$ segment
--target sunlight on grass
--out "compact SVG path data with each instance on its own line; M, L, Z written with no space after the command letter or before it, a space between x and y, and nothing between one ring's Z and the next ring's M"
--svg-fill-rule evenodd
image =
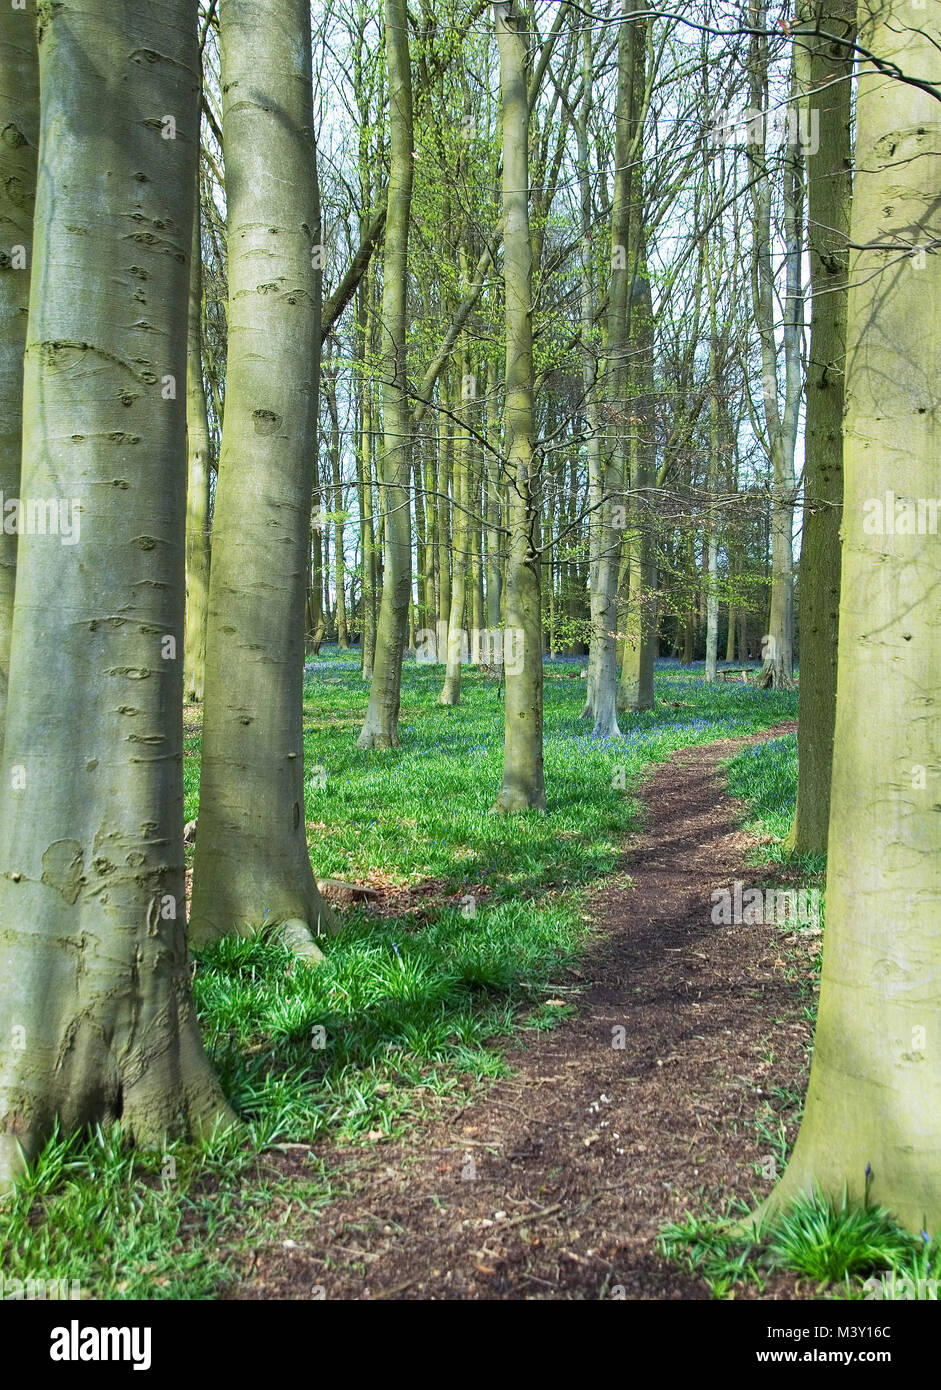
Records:
M622 739L595 742L580 715L585 693L575 660L546 662L545 753L548 813L506 818L489 815L502 779L503 695L496 681L466 670L460 707L438 705L443 668L405 663L400 750L364 753L354 747L368 699L356 653L322 649L305 682L305 809L317 877L431 889L418 912L375 918L366 907L349 908L320 968L309 971L284 949L261 938L233 938L199 954L194 989L209 1056L247 1130L210 1150L179 1144L156 1156L132 1151L113 1133L50 1143L28 1182L0 1212L6 1274L78 1278L87 1291L102 1297L210 1297L225 1275L225 1251L247 1238L280 1178L261 1169L264 1148L279 1143L370 1142L402 1134L440 1097L459 1093L507 1072L501 1042L522 1026L530 1036L557 1025L574 1007L548 1004L560 987L557 976L584 950L590 931L583 893L616 867L626 835L638 826L637 786L647 768L686 746L756 732L796 715L797 694L703 682L702 670L666 665L656 674L657 709L620 719ZM185 818L199 814L199 713L189 710L184 748ZM329 1195L323 1169L314 1166L309 1179L291 1179L291 1201L316 1205ZM168 1159L176 1162L173 1180L162 1176ZM473 914L465 916L459 904L473 898Z

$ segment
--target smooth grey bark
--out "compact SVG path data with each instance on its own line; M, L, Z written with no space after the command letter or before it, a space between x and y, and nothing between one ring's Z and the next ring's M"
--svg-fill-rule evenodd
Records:
M832 38L794 38L795 53L806 81L805 104L818 116L819 144L807 157L809 254L812 300L806 415L803 524L800 564L800 681L798 741L798 784L795 819L786 844L797 853L826 853L836 700L843 479L843 427L848 250L851 195L851 83L856 14L855 0L815 0L801 11L802 24L810 23Z
M228 220L228 362L225 413L214 513L199 818L196 842L191 932L197 942L292 922L314 934L334 924L311 870L306 834L302 713L304 634L311 510L316 452L321 315L320 211L312 114L310 19L307 0L221 0L220 19ZM316 960L320 953L310 940L306 953Z
M863 65L859 74L846 340L843 544L836 714L821 986L812 1065L799 1137L770 1206L785 1204L815 1184L838 1202L846 1185L850 1202L882 1204L911 1232L941 1229L941 974L939 814L941 739L937 708L941 655L938 596L941 591L941 546L926 516L928 500L941 497L941 437L937 396L941 373L941 256L917 252L941 239L937 173L941 156L941 104L930 94ZM858 10L860 45L914 79L931 83L938 75L938 47L917 12L900 0L862 0ZM918 500L926 506L918 526Z
M794 460L802 386L801 350L803 319L801 267L802 233L802 188L799 154L794 148L782 159L783 179L785 262L785 301L783 331L784 380L783 407L779 403L779 371L774 318L774 276L771 222L772 190L766 142L767 131L763 122L761 138L749 147L753 213L752 297L761 350L763 407L773 475L771 530L772 561L768 632L765 636L760 683L782 689L793 685L793 524L796 494ZM764 112L769 108L768 67L768 38L758 32L750 40L749 73L751 108ZM757 31L764 31L767 18L766 0L749 5L749 21Z
M590 592L591 626L589 692L594 714L593 738L615 738L621 736L617 721L617 585L623 529L615 526L615 507L623 512L622 497L629 470L630 425L628 356L632 259L631 232L631 183L632 124L635 111L635 44L638 40L638 27L622 18L618 39L618 72L616 106L615 169L611 210L611 264L608 298L607 362L605 386L607 413L613 438L601 474L594 579ZM631 0L623 0L622 17L631 12Z
M709 374L709 449L707 513L707 547L706 646L704 679L708 684L717 681L719 603L717 590L718 568L718 539L716 534L715 503L718 484L720 439L720 417L717 326L716 321L716 281L707 255L703 258L708 282L710 339ZM722 244L721 231L719 237L720 257Z
M331 425L329 452L331 479L333 487L333 498L335 554L335 578L337 601L336 618L338 647L347 650L350 646L346 606L346 572L344 538L345 531L343 491L341 469L341 451L342 443L336 389L336 371L327 374L326 392Z
M486 532L486 601L487 625L493 632L499 628L501 619L502 569L501 538L501 495L499 462L500 426L497 404L497 363L495 357L488 359L486 409L486 438L488 447L484 451L484 472Z
M583 99L575 123L577 146L577 174L579 183L580 277L580 310L582 345L582 380L587 439L588 494L589 604L598 589L599 560L602 543L602 499L604 484L601 444L601 415L598 394L598 366L602 345L597 341L596 318L595 259L592 234L592 204L589 159L589 123L592 107L593 50L591 29L586 27L582 40L583 50L582 71ZM581 717L594 719L600 648L597 640L590 642L585 704Z
M462 645L465 639L464 619L467 606L467 588L469 533L468 528L470 444L468 436L458 423L454 439L452 483L453 495L452 562L451 597L447 630L447 645L445 655L445 677L440 698L441 705L455 705L460 703L462 669ZM457 380L463 383L467 372L467 359L462 349L457 357Z
M499 814L546 808L543 759L543 657L540 591L539 516L539 471L533 457L534 419L532 313L532 249L529 224L529 99L527 90L524 22L514 3L496 3L493 7L500 58L503 129L503 205L506 348L505 455L508 478L508 523L510 532L506 576L506 628L516 644L519 660L505 660L506 682L503 780L494 809Z
M0 5L0 493L4 499L19 498L20 487L23 369L33 245L33 219L39 127L39 95L35 0L26 0L25 8L13 9L10 4ZM0 527L0 747L2 751L14 600L17 536Z
M656 630L655 602L656 572L653 506L656 453L653 310L646 250L644 165L642 160L644 126L653 76L647 65L649 18L635 23L631 49L630 115L631 141L628 160L631 166L627 245L630 269L624 391L627 418L622 422L623 478L630 477L631 493L627 532L622 536L622 548L628 558L629 602L620 680L616 693L616 709L627 713L654 707L653 671Z
M203 1132L232 1119L205 1056L192 1000L184 924L182 723L186 453L186 326L196 179L199 75L195 0L137 0L118 9L109 0L64 0L43 10L39 58L42 99L35 246L24 375L22 491L68 507L74 543L62 544L62 533L20 535L0 805L0 1186L11 1182L59 1123L64 1132L119 1120L138 1144L160 1144L166 1135Z
M205 683L205 657L210 561L210 514L211 446L202 363L202 295L200 215L198 198L194 224L189 305L186 397L187 435L186 600L184 650L184 692L186 700L202 702Z
M407 276L409 224L413 178L412 90L405 0L385 0L385 33L389 82L390 168L387 201L379 355L383 406L383 442L380 462L384 532L384 572L369 703L357 747L385 749L397 747L402 663L407 639L411 598L411 424L407 390Z

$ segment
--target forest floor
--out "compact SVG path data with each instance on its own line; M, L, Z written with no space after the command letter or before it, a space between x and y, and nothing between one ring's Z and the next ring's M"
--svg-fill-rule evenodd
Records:
M795 730L792 721L755 735L684 748L643 783L644 829L626 847L622 865L589 896L593 941L575 965L559 972L554 1005L576 1010L551 1030L515 1036L506 1057L513 1073L470 1097L441 1096L413 1133L384 1143L295 1145L268 1157L284 1179L262 1225L283 1238L234 1250L225 1297L244 1299L600 1299L707 1299L710 1286L660 1254L655 1239L666 1223L682 1221L686 1212L724 1213L769 1191L777 1146L794 1137L786 1100L803 1094L813 1024L807 1001L817 969L779 924L717 926L711 921L713 891L719 885L763 884L767 873L746 863L756 840L741 827L745 808L728 793L719 765L742 748ZM318 1162L330 1170L332 1198L318 1209L290 1207L291 1178L303 1181ZM738 1290L738 1297L812 1298L814 1290L782 1271Z

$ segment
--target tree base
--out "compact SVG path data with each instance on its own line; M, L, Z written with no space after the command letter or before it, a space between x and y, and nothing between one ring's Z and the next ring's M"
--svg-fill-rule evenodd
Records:
M534 810L546 812L546 801L544 792L540 794L535 792L528 794L518 790L502 789L490 813L500 815L512 815Z
M276 927L272 936L293 953L305 961L309 969L324 962L325 958L323 953L316 944L313 935L305 922L298 919L289 919Z
M178 1045L144 1072L113 1073L104 1088L91 1086L88 1095L78 1095L74 1086L60 1096L58 1104L53 1100L54 1111L35 1115L18 1133L0 1133L0 1197L10 1194L42 1150L58 1122L66 1134L94 1125L106 1128L119 1121L127 1138L140 1149L161 1150L169 1140L182 1139L206 1144L240 1126L240 1121L225 1099L203 1053L194 1019ZM119 1100L119 1105L109 1104L108 1093ZM120 1083L116 1091L112 1090L115 1079Z
M763 667L756 681L756 687L763 689L795 689L797 684L791 675L779 664L768 664Z
M798 808L787 836L784 841L784 848L788 855L802 856L806 855L825 856L828 848L828 836L826 823L813 828L809 831L800 812L800 802L798 799Z
M364 751L372 750L387 751L400 747L400 743L397 734L382 729L372 729L367 726L362 731L356 743L357 748Z

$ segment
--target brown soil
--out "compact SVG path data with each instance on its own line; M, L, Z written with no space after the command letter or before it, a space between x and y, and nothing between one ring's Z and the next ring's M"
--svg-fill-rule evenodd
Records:
M281 1228L285 1239L254 1250L231 1297L246 1299L310 1299L315 1285L330 1299L705 1299L707 1285L657 1255L654 1238L665 1222L767 1191L770 1183L755 1170L769 1150L755 1130L755 1113L775 1085L803 1090L810 1026L802 1017L794 974L780 957L781 935L774 926L714 926L710 919L713 888L760 881L762 873L742 867L751 839L740 827L741 807L726 794L716 765L744 744L794 730L792 723L752 738L687 749L661 767L642 790L647 810L645 834L627 849L623 873L601 885L590 904L597 928L594 946L560 990L578 1013L549 1032L533 1032L508 1055L515 1072L463 1107L446 1100L405 1143L342 1148L325 1144L320 1151L345 1195L316 1214L292 1214ZM780 1275L753 1298L801 1298L793 1279ZM293 1150L277 1159L282 1172L308 1172L304 1151Z

